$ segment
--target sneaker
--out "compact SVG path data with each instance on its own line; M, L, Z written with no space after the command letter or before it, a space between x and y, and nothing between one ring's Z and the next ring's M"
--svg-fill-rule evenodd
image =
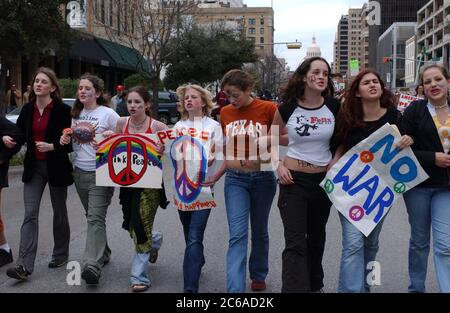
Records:
M64 265L68 262L68 260L67 258L63 258L57 259L59 258L55 258L51 260L48 265L49 268L56 268L60 267Z
M30 274L31 276L31 273L26 270L25 269L22 265L19 265L14 268L9 268L6 272L7 276L21 281L25 281Z
M88 267L84 269L81 275L81 277L84 281L85 279L86 284L90 285L94 285L98 284L100 276L100 275L90 268L89 269Z
M2 249L0 249L0 267L2 266L13 262L13 258L12 251L11 248L9 252L5 251L7 250Z
M251 285L251 290L254 291L264 291L266 289L266 285L265 281L260 281L252 280Z

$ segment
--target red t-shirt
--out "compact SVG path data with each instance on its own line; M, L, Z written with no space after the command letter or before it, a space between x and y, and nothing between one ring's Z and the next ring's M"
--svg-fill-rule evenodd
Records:
M221 123L224 135L227 141L227 146L233 142L234 142L234 156L240 157L243 153L248 160L249 156L255 157L257 153L257 149L254 141L259 137L267 135L273 120L275 113L277 109L276 105L272 102L259 99L254 99L250 105L237 109L232 105L228 105L223 108L221 112Z
M51 101L45 108L41 116L38 108L35 103L34 108L32 126L33 140L34 142L39 141L45 141L45 136L50 116L53 106ZM37 160L46 160L46 153L39 152L36 148L35 153Z

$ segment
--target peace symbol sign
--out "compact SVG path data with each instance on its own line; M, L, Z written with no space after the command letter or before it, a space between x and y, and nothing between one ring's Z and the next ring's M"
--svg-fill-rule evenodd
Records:
M353 206L349 211L349 215L350 219L354 221L358 221L362 219L364 216L364 209L359 206Z
M141 140L137 138L125 137L115 141L111 147L110 152L108 156L108 165L109 175L112 181L117 184L123 186L128 186L136 183L142 178L146 171L148 163L145 143ZM123 152L123 148L118 145L125 143L125 150L127 154L126 158L127 162L126 167L117 174L114 167L113 158L120 153ZM143 164L142 168L139 173L135 173L132 168L132 144L137 144L139 148L134 148L137 153L140 149L143 159Z
M405 184L401 182L397 182L394 186L394 191L399 194L401 194L405 192L406 190L406 186Z
M174 169L174 183L176 192L180 200L187 203L191 203L197 198L203 188L200 184L204 179L207 162L206 154L203 145L197 140L189 136L183 136L176 139L171 145L170 154Z
M327 179L324 186L325 187L325 191L329 194L329 193L333 192L334 188L334 186L333 182L329 179Z
M364 163L369 163L373 161L374 159L374 154L372 152L368 151L362 151L360 155L360 160Z

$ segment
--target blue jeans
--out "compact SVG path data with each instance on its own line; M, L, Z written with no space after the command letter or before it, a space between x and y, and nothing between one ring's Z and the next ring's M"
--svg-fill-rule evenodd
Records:
M342 227L342 250L339 279L338 292L343 293L359 293L370 292L370 287L367 283L366 278L369 273L366 267L368 263L375 260L378 249L379 236L381 231L384 217L367 237L361 232L341 214L339 214Z
M432 229L434 253L434 261L437 278L441 292L450 293L450 190L447 188L422 188L418 187L406 192L404 196L411 228L411 235L409 249L409 267L410 284L408 288L409 292L425 292L425 282L427 270L427 264L430 247L430 228Z
M246 288L246 272L249 217L251 224L251 229L252 237L249 263L250 279L258 281L264 281L268 273L268 254L269 246L268 219L273 199L276 192L276 182L273 172L244 172L236 170L228 169L226 174L225 183L225 200L229 230L229 246L227 256L227 291L235 293L238 292L245 292Z
M211 210L212 209L204 209L206 210L192 211L188 212L184 211L178 211L179 213L180 220L183 226L184 236L186 244L183 263L184 287L184 292L189 293L198 293L199 285L199 280L202 268L205 263L203 242L204 234L207 223Z
M132 285L137 284L144 284L150 286L151 282L149 277L147 273L148 264L151 253L135 253L133 260L131 271L131 276L130 280ZM152 241L151 250L157 250L161 247L162 241L162 233L157 231L152 231Z

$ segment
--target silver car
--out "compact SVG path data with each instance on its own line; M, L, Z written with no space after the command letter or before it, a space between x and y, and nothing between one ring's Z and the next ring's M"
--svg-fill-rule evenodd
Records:
M6 116L5 117L10 121L16 124L18 118L21 110L21 108L15 108L15 109L6 114ZM64 103L72 107L76 99L74 98L64 98L62 99L63 103Z

